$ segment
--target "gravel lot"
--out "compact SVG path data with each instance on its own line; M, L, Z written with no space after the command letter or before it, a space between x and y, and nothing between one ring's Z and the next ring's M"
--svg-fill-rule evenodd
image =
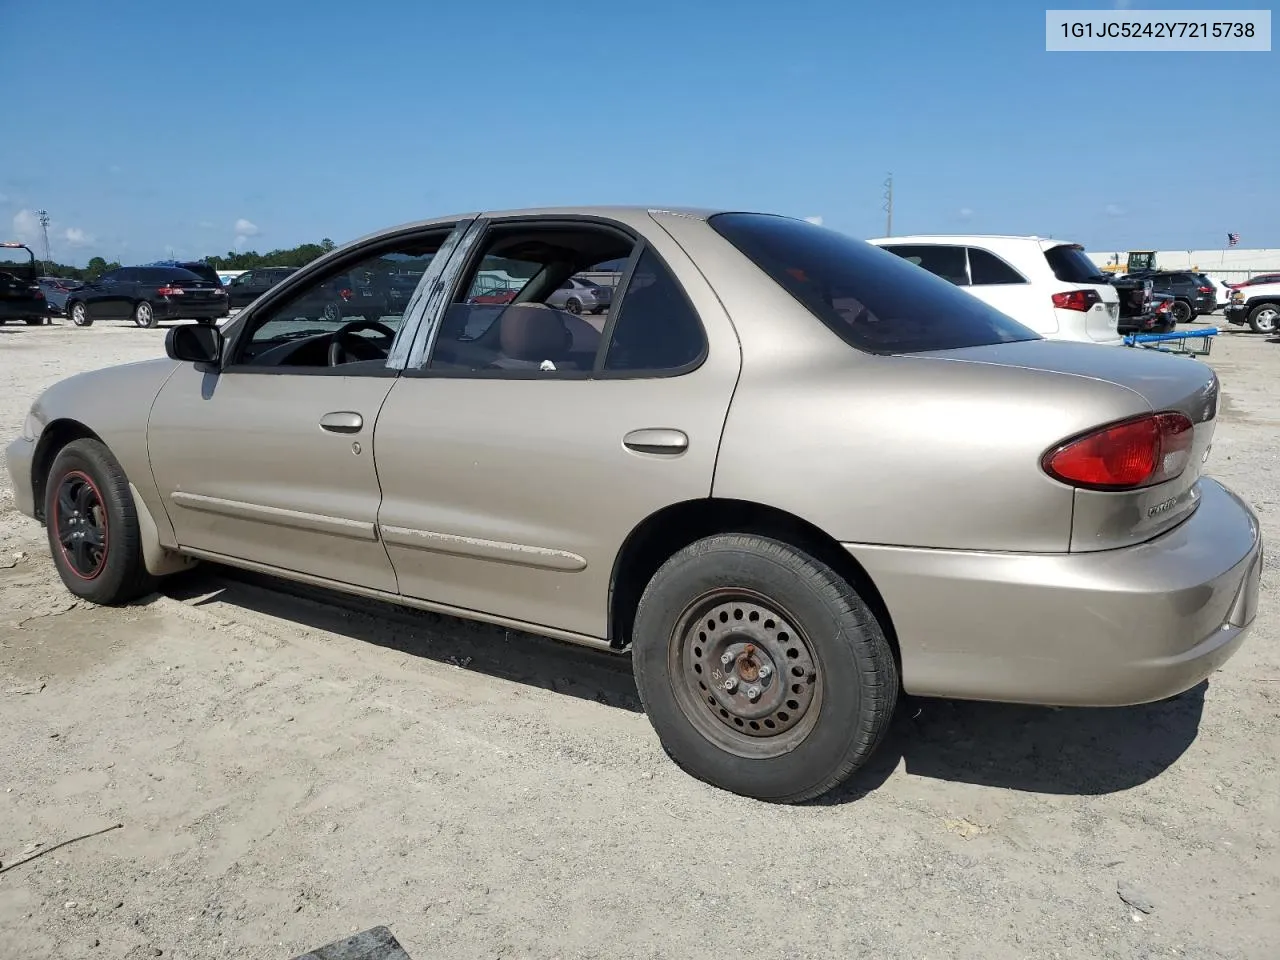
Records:
M203 569L125 611L74 604L54 574L41 528L16 513L6 472L0 482L0 954L15 960L54 957L290 958L355 931L387 923L413 958L683 958L695 956L949 958L1274 958L1280 937L1280 545L1267 561L1259 625L1242 651L1206 684L1173 701L1135 709L1079 712L925 700L905 703L877 763L829 803L784 809L723 794L689 779L666 759L638 705L627 661L516 634ZM1280 544L1280 343L1227 332L1213 351L1227 393L1209 469L1256 505L1271 544ZM35 394L54 380L81 370L160 354L164 332L102 322L92 328L0 326L0 439L15 435ZM116 823L120 828L19 865L25 854Z

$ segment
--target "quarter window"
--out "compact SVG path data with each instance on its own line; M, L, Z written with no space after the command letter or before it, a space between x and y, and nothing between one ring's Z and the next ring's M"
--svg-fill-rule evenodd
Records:
M973 285L996 285L1025 283L1026 279L1007 263L986 250L978 248L969 248L968 252L971 281Z
M639 258L619 305L619 311L604 365L605 371L632 371L665 372L689 367L700 359L705 349L704 332L697 314L674 276L654 252L646 248Z

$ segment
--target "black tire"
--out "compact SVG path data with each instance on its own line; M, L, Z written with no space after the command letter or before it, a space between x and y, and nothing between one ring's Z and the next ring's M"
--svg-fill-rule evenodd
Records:
M651 579L639 603L633 630L633 669L642 704L668 755L690 775L722 789L768 802L795 803L821 796L849 777L873 753L887 731L899 695L898 669L881 625L853 588L827 565L787 544L755 535L721 534L698 541L672 556ZM725 692L730 679L737 685L733 692Z
M1176 323L1181 324L1190 323L1196 314L1188 302L1181 300L1176 300L1170 308Z
M159 320L155 313L154 307L147 300L143 300L136 303L133 313L133 320L136 325L141 328L154 328L158 326Z
M582 311L582 304L579 299L571 297L566 302L566 310L575 315L580 315Z
M56 457L46 482L44 512L47 534L54 563L67 589L76 596L101 605L124 605L154 590L156 580L145 569L137 514L123 470L106 446L93 439L80 439L65 446Z
M73 302L68 308L68 315L75 326L88 327L93 325L93 318L89 315L86 305L81 302Z
M1280 327L1277 322L1280 318L1280 303L1260 303L1251 309L1248 318L1249 327L1256 333L1267 335L1280 333Z

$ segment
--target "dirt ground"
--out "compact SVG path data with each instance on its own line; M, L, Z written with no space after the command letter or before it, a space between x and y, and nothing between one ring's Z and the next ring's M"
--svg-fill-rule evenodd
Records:
M1240 653L1204 685L1173 701L1135 709L1071 711L919 700L905 703L878 761L829 802L787 809L734 797L692 781L667 760L639 707L627 661L506 631L345 599L207 568L166 585L163 593L122 611L75 604L56 579L40 527L16 513L6 473L0 483L0 954L7 958L158 957L287 959L372 925L388 924L412 958L685 958L694 956L948 958L1268 958L1280 940L1280 648L1280 343L1231 332L1218 338L1212 359L1227 393L1209 469L1255 504L1271 543L1258 626ZM65 374L160 354L164 332L103 323L91 329L0 327L0 439L15 436L36 393ZM26 863L22 857L112 824L124 825Z

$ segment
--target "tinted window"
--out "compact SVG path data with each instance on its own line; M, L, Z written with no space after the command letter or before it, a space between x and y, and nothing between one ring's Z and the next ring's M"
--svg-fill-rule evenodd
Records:
M604 365L605 370L664 371L680 369L696 362L703 354L705 342L701 322L677 281L655 253L646 249L639 259L621 300L618 315Z
M989 285L1026 283L1026 280L1013 267L990 252L977 248L969 248L969 265L971 278L973 285Z
M884 249L956 285L966 286L969 282L966 265L964 247L932 244L910 245L895 245L885 245Z
M103 279L110 279L119 282L133 282L139 280L141 271L135 268L122 268L122 269L106 274Z
M1069 283L1106 283L1107 279L1100 269L1085 253L1082 247L1065 244L1053 247L1045 251L1045 256L1056 278L1061 281Z
M722 214L711 217L710 224L845 342L861 350L878 353L906 353L1039 339L1036 333L947 282L915 267L889 252L823 227L782 217L756 214Z

